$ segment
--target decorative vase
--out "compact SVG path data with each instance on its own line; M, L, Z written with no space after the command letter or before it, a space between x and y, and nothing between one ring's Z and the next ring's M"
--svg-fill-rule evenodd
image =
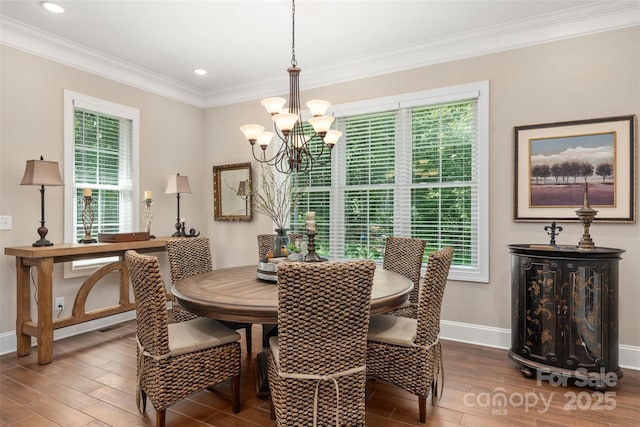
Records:
M277 228L275 230L277 234L274 239L274 250L273 252L275 257L282 257L283 255L281 250L283 247L287 247L289 239L287 233L287 228Z

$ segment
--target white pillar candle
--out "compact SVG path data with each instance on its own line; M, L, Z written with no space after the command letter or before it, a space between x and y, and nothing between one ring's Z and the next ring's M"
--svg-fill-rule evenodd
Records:
M144 199L146 200L150 200L152 197L152 192L148 190L144 191Z
M315 231L316 229L316 227L315 220L306 220L306 230L309 231Z
M315 221L315 212L313 211L310 211L306 212L306 220L308 221L310 220Z
M183 223L187 222L186 221L186 219L184 218L180 218L180 222Z
M87 197L91 197L92 195L92 189L90 188L85 188L83 191L83 196Z

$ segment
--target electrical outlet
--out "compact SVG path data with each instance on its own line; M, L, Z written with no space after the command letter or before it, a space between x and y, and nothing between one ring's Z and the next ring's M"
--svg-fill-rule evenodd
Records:
M64 297L56 297L55 299L54 310L63 310L64 308Z
M0 216L0 230L11 230L12 228L12 217L10 216Z

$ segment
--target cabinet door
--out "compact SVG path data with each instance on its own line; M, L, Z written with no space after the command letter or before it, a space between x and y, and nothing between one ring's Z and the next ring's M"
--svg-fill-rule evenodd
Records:
M524 306L524 318L522 335L524 339L521 355L531 360L537 361L548 365L561 366L562 360L558 353L562 350L561 327L558 317L558 303L557 298L560 293L559 286L562 282L562 267L557 261L545 259L522 257L520 268L520 283L525 285L521 289Z
M567 263L566 275L568 284L566 291L570 308L570 311L566 317L563 331L566 341L565 366L572 369L583 368L593 371L605 365L606 356L603 352L603 345L606 341L606 331L603 325L607 320L603 318L607 311L603 304L607 300L609 269L609 263L605 261L588 261Z

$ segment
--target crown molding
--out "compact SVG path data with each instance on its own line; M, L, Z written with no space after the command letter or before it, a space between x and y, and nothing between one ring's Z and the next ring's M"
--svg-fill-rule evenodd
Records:
M640 25L640 1L614 2L602 1L552 14L548 14L442 38L409 46L391 53L356 58L349 62L318 68L304 74L304 87L308 89L447 62L596 33ZM179 82L149 70L138 67L6 17L2 17L0 24L0 40L2 44L125 84L200 108L209 108L258 99L275 94L287 92L288 80L284 76L208 92Z
M171 79L147 69L136 66L87 47L56 36L3 15L0 24L0 40L1 44L11 47L84 71L143 90L201 108L206 107L204 96L201 90Z
M611 3L606 1L566 10L560 13L549 14L459 34L409 46L391 53L356 58L351 61L324 67L317 67L310 71L304 71L304 89L311 89L406 70L473 57L479 56L602 32L640 25L640 2ZM287 92L288 79L283 79L255 82L241 87L227 88L221 91L207 93L204 98L208 108L257 99Z

